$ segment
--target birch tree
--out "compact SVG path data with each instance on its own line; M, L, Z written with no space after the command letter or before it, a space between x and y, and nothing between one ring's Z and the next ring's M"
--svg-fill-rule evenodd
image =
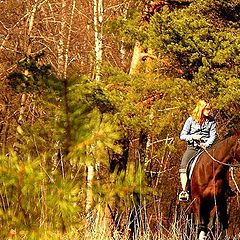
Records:
M101 67L102 63L103 47L103 31L102 27L103 21L103 0L93 0L93 17L94 29L95 49L95 58L96 60L95 65L96 63L95 72L95 79L96 81L100 81L101 77Z
M27 37L25 41L26 47L26 58L29 59L32 51L32 31L34 24L35 16L37 9L39 6L39 1L37 0L35 0L33 4L30 8L31 8L27 14L28 14L27 23L28 27L27 32ZM16 134L17 142L13 144L16 151L18 148L18 146L17 146L22 134L23 134L22 126L24 119L24 115L26 104L27 97L26 93L22 93L20 104L19 115L17 122L17 136ZM25 77L29 77L29 73L26 69L24 73Z
M72 35L72 29L74 14L75 14L76 0L72 0L71 2L71 6L70 19L68 23L67 19L68 21L67 15L68 17L67 6L67 1L65 0L61 0L61 10L60 14L61 18L60 25L59 37L57 45L57 74L59 78L63 83L64 89L64 102L66 119L65 140L65 154L66 156L69 152L71 133L70 134L71 129L69 115L69 109L68 88L67 74L69 63L69 49L71 41ZM66 170L69 171L69 163L65 162ZM62 173L64 178L65 173L64 172L64 167Z
M101 67L102 63L103 47L103 34L102 30L103 18L103 0L93 0L93 19L94 33L95 53L95 81L98 81L97 82L101 80ZM94 178L95 173L95 169L99 164L100 163L95 163L89 162L87 165L87 189L86 208L86 212L91 214L90 211L91 208L93 203L93 190L92 188L93 184L92 182Z

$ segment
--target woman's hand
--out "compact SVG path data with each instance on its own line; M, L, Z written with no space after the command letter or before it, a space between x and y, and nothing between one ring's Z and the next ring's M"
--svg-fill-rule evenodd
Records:
M204 149L208 148L207 147L206 143L200 143L199 146Z
M202 135L197 134L193 134L191 135L192 139L192 140L199 141L201 140L202 136Z

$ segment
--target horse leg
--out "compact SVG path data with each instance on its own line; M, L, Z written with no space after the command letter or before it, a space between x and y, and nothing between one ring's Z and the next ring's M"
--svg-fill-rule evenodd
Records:
M203 240L207 238L207 231L210 218L210 207L207 201L202 201L200 207L200 225L201 223L199 230L199 240Z
M220 229L220 233L221 239L226 239L226 233L228 226L228 220L227 207L227 203L226 199L223 199L220 203L218 207L219 217Z
M221 200L216 207L213 208L210 215L211 215L212 222L211 223L211 231L213 239L221 239L225 240L226 238L226 230L228 226L228 219L227 208L227 204L226 200Z
M206 227L207 223L206 218L203 207L204 206L202 202L199 197L195 197L193 201L192 210L194 214L195 225L196 229L195 230L196 234L196 238L195 239L201 240L206 239Z
M214 206L210 212L210 218L209 225L210 239L215 239L216 231L216 207Z
M198 238L199 234L200 218L200 198L198 197L193 197L192 206L191 205L192 217L192 222L191 231L190 231L191 233L189 237L189 239L194 239L196 240Z

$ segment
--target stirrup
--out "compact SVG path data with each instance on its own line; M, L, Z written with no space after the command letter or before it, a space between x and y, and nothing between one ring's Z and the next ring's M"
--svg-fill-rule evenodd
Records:
M189 196L188 192L184 191L182 191L179 195L179 201L188 201L189 200Z

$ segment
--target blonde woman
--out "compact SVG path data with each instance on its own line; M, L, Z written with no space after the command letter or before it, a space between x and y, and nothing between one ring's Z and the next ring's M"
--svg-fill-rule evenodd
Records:
M186 201L189 199L189 195L185 188L186 188L187 178L186 169L190 159L194 157L201 148L209 148L214 142L216 138L216 123L214 117L210 114L212 109L210 104L203 100L199 100L196 105L196 106L191 115L186 121L184 125L180 135L180 139L187 142L187 149L183 155L181 163L179 173L180 171L180 178L182 187L182 191L179 196L179 201Z

